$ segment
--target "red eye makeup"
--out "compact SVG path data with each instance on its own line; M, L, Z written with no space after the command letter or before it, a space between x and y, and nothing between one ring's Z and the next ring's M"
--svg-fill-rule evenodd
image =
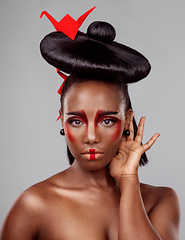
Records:
M69 124L67 121L64 123L65 129L65 134L68 139L72 142L76 142L74 141L76 140L74 135L73 135L69 126Z
M70 112L65 114L68 115L73 115L75 119L76 116L79 120L81 119L87 126L88 124L88 120L86 114L84 110L79 110L77 111ZM70 117L69 119L71 119Z
M80 125L84 123L86 124L86 130L88 125L88 120L84 110L77 110L79 111L75 111L71 112L65 114L67 115L71 115L74 117L70 117L66 120L65 125L65 129L66 137L72 142L76 141L75 140L75 136L72 133L72 129L71 131L70 126L71 124L74 127L82 126Z
M118 112L110 111L98 110L95 117L94 126L96 130L97 125L104 120L106 120L106 118L111 120L115 122L117 119L118 118L112 117L108 117L106 116L110 115L114 115L119 113Z
M114 133L112 133L112 137L111 138L112 142L116 141L120 134L121 130L121 120L118 118L114 116L109 116L111 115L115 115L119 113L115 111L112 111L98 110L95 117L94 121L94 125L95 131L96 131L99 124L102 124L103 127L110 127L114 126ZM66 120L65 125L65 130L67 138L72 142L76 141L75 140L75 135L74 137L72 131L71 127L79 127L83 125L84 123L86 126L86 131L88 131L88 121L87 116L84 110L79 110L77 111L70 112L65 114L68 115L72 115L72 117L70 117ZM90 158L91 160L94 159L95 155L93 151L90 154Z
M115 142L118 138L120 136L121 130L121 120L119 120L115 123L116 127L116 128L112 136L112 142Z
M116 141L120 134L121 130L121 120L119 118L110 116L108 115L114 115L118 114L118 112L112 111L98 110L95 117L94 125L95 129L97 128L98 124L102 122L104 119L104 121L108 120L112 121L113 124L111 125L110 126L114 125L115 123L115 127L116 127L111 139L113 143L115 141ZM110 125L108 125L106 125L108 126Z

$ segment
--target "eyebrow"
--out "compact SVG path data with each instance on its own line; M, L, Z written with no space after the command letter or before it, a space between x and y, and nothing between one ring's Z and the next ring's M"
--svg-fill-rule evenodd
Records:
M114 111L108 111L102 110L98 110L98 115L100 116L111 115L115 115L119 113L120 112Z
M80 111L74 111L66 113L66 115L72 115L81 116L85 114L86 113L82 110L78 110Z
M73 115L81 117L83 120L84 118L84 120L87 124L88 121L87 116L84 110L76 110L78 111L74 111L66 113L68 115Z
M115 111L111 111L99 110L98 113L99 116L110 115L115 115L119 113L120 112ZM66 113L66 115L75 115L80 116L84 115L85 112L83 111L74 111Z

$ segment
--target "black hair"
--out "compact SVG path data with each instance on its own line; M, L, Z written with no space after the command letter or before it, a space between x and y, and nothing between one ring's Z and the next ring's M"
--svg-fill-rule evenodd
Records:
M97 21L90 24L86 34L79 31L76 36L75 40L70 40L63 32L53 32L47 35L41 42L40 46L42 55L47 62L64 72L75 75L79 77L94 78L113 79L121 76L123 81L126 83L134 83L146 77L150 71L150 65L147 59L139 52L127 46L118 43L113 40L115 36L115 30L109 23Z
M61 105L63 102L63 98L71 86L76 82L88 81L89 79L99 81L112 83L120 89L127 100L127 108L132 108L131 102L127 90L127 84L137 82L144 78L149 74L151 67L149 61L139 52L125 45L113 41L116 35L116 32L113 26L106 22L96 21L91 23L87 30L87 33L78 32L74 40L72 40L63 33L61 32L53 32L47 35L41 42L40 47L43 58L50 64L64 72L71 75L64 82L61 93ZM148 161L145 153L141 156L140 165L144 166ZM68 147L67 148L70 165L73 163L74 159ZM135 135L137 131L137 125L135 119L133 121Z

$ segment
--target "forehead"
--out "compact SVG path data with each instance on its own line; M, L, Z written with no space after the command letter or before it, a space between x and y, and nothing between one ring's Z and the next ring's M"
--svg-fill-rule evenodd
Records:
M64 99L64 111L72 111L82 109L86 110L91 109L95 110L100 109L109 110L113 110L118 111L125 107L124 106L122 99L122 95L121 93L113 84L93 81L86 81L88 82L76 83L72 85L72 86L67 93Z

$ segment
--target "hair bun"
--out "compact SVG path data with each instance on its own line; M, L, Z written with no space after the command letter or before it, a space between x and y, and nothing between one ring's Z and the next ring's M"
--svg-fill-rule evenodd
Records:
M88 37L89 37L96 40L107 43L111 42L115 39L116 33L116 32L113 26L110 24L106 22L98 21L96 21L92 23L88 26L87 33Z

